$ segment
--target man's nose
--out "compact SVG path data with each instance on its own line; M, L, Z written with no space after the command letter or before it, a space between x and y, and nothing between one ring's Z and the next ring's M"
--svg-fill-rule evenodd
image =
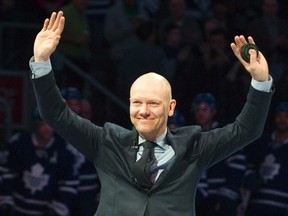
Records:
M143 104L140 109L140 114L145 115L149 114L149 108L147 104Z

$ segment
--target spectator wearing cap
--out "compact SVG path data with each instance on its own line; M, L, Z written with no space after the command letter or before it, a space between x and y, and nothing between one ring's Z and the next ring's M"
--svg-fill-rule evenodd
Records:
M236 216L236 211L237 207L240 202L240 189L246 168L245 163L245 156L243 151L240 150L208 169L201 178L197 188L196 210L197 216L211 215L216 216ZM220 122L216 120L217 108L217 102L214 96L211 93L207 92L196 95L191 104L191 112L195 119L196 123L200 125L203 131L207 131L224 126Z
M54 131L46 122L41 119L37 109L33 114L33 126L31 132L17 133L10 138L7 150L8 156L7 162L4 166L5 174L1 183L4 190L0 190L0 215L11 216L52 215L55 216L63 216L70 215L73 201L77 193L77 187L79 183L77 176L73 174L72 164L74 160L74 156L66 148L65 142L57 136L55 136Z
M245 182L245 188L250 194L249 200L247 201L248 205L246 213L247 216L270 216L274 215L281 216L287 216L288 202L288 171L287 173L288 162L288 101L277 104L275 111L274 122L274 128L271 132L265 133L250 146L247 150L247 160L249 167L247 174L247 179Z
M191 111L192 115L194 115L195 120L202 128L202 130L207 131L217 127L219 127L219 122L215 120L215 116L217 111L217 103L215 97L210 93L199 93L193 100L191 106Z
M69 144L67 148L75 155L74 172L78 174L79 180L80 181L78 189L78 194L74 204L73 209L72 216L90 216L94 214L96 210L98 205L100 184L96 170L92 163L85 158L79 151ZM82 102L84 99L81 93L77 88L73 87L67 87L62 89L61 88L61 93L67 104L69 108L77 114L83 117L82 112Z
M81 111L81 103L82 95L79 90L75 87L66 87L61 90L61 93L64 99L66 100L68 107L76 113L79 114Z

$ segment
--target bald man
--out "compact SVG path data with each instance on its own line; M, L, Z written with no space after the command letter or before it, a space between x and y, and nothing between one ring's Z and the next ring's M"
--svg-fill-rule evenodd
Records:
M247 41L243 36L235 36L235 41L230 45L235 55L252 76L251 86L246 102L242 111L233 123L221 128L207 132L202 132L200 126L189 126L171 131L167 127L168 116L172 116L177 102L172 97L170 84L165 78L155 73L147 73L137 79L132 85L130 92L130 118L134 126L131 130L112 123L105 123L103 127L98 126L70 111L58 90L53 74L50 62L50 56L58 45L64 25L65 19L61 11L51 15L50 19L46 19L42 29L37 35L34 45L34 56L30 62L33 84L37 102L42 116L54 129L93 162L97 170L102 187L99 206L95 215L100 216L165 216L195 216L194 201L196 186L203 171L209 167L250 143L261 135L266 119L272 95L272 79L269 74L267 62L260 51L258 57L255 50L250 50L250 63L246 62L241 58L240 49L246 42L254 43L253 38L249 37ZM150 162L149 167L144 161Z

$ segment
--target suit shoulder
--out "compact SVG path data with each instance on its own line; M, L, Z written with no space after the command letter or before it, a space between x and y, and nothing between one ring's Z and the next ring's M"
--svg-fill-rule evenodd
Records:
M191 125L193 126L187 126L181 127L171 130L171 133L174 135L187 135L192 136L193 134L193 136L200 133L202 130L200 126L196 125Z
M108 122L107 121L104 125L103 129L105 129L103 130L107 132L105 133L111 133L121 135L119 134L124 134L129 132L132 131L128 129L114 123Z

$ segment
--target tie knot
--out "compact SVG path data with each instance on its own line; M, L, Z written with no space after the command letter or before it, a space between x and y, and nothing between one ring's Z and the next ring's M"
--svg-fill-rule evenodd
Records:
M153 148L155 145L155 143L150 141L144 141L146 142L142 143L142 146L145 148L143 149L149 148Z

